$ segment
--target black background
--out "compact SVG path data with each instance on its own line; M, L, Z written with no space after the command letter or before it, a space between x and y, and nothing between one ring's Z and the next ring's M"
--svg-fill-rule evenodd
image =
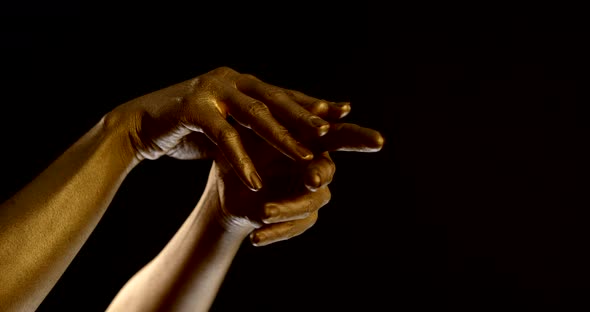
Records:
M6 199L27 183L112 108L130 99L225 65L271 83L299 90L321 98L352 101L352 111L346 120L382 131L387 143L378 154L333 153L338 169L331 187L333 196L314 227L299 237L259 249L243 243L211 310L230 311L240 307L255 311L384 310L412 311L427 308L453 308L473 311L536 307L564 308L585 305L588 294L587 219L581 211L589 206L575 196L583 188L582 172L587 169L587 106L583 33L571 28L556 29L557 20L530 15L485 20L481 28L473 25L482 18L417 14L417 18L379 8L298 6L262 10L230 6L219 8L157 7L149 13L132 10L109 15L71 6L26 8L4 19L1 33L2 111L0 115L2 199ZM163 159L143 162L128 176L98 227L38 311L103 311L125 281L160 251L191 210L202 192L210 162Z

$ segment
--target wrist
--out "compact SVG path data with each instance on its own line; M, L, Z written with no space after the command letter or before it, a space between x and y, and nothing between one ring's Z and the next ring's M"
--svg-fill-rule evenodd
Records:
M130 117L123 114L121 114L117 109L106 114L99 122L99 127L104 136L111 139L114 143L113 148L113 152L120 156L120 160L124 163L123 164L131 169L141 162L143 158L134 146L133 140L130 131L132 122L129 121Z
M249 235L255 228L250 221L227 214L221 207L220 209L216 210L217 212L215 216L215 226L219 227L228 237L233 237L234 239L242 241L248 237Z
M203 194L201 203L203 207L207 207L207 219L222 231L227 233L230 236L243 240L255 229L255 224L246 218L237 216L228 211L225 206L226 202L225 184L219 177L219 166L214 162L211 167L206 186Z

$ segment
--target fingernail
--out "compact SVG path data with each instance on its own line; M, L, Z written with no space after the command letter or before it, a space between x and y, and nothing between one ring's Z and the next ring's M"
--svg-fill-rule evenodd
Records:
M314 127L322 128L321 127L329 126L329 123L326 121L317 116L313 116L309 119L311 123Z
M316 116L312 116L310 119L311 124L315 127L316 127L318 131L318 135L321 136L325 135L328 131L330 127L330 124L326 121Z
M310 160L313 158L313 154L310 150L303 146L299 144L296 145L296 150L299 156L304 160Z
M249 183L253 190L257 191L261 189L262 187L262 181L260 177L256 171L254 171L250 173L249 178Z
M262 243L266 237L265 236L265 235L259 232L252 232L250 235L250 239L251 241L255 246L260 245L261 241Z

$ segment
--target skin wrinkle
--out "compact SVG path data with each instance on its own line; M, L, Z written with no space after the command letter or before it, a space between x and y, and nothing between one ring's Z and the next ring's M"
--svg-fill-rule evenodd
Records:
M368 145L379 149L380 134L371 129L340 122L330 117L343 115L350 108L326 101L327 108L316 115L327 120L339 130L320 138L309 121L315 114L309 110L307 118L293 120L288 130L272 116L293 119L302 108L323 109L323 102L301 93L283 103L284 98L264 99L265 95L258 92L246 95L237 90L236 81L250 79L258 91L266 84L224 66L188 80L128 101L114 108L29 184L0 206L0 302L6 311L33 312L66 269L100 220L125 177L140 161L155 160L165 155L180 159L209 159L213 161L204 192L188 218L160 253L126 283L108 307L108 312L183 311L208 311L235 255L246 236L254 246L263 246L300 235L316 223L319 209L327 205L331 197L328 187L334 171L329 153L344 147L351 151L365 152ZM303 145L313 145L316 154L310 159L280 151L297 151L298 144L292 133L308 133ZM264 206L269 203L274 203L286 209L273 221L261 222ZM252 98L266 105L269 113L239 114L249 110ZM234 113L240 115L242 123L255 125L268 130L257 133L230 120ZM314 193L305 182L319 170L321 178L320 185ZM248 179L254 174L259 175L265 183L256 193L256 182Z

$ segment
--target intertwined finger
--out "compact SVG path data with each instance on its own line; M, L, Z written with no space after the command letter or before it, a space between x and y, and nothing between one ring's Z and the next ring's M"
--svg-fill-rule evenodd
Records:
M321 187L328 185L332 180L336 171L336 167L328 152L323 152L317 156L308 164L304 174L304 182L307 189L313 192L317 191Z
M331 195L330 191L328 187L322 187L314 192L306 192L297 196L276 201L266 203L263 209L262 222L266 224L295 220L305 218L325 205L330 201Z
M238 132L225 118L216 107L213 102L211 105L204 105L198 115L193 114L185 117L190 121L185 125L190 128L194 125L199 125L201 129L190 129L194 131L202 131L210 140L216 144L224 156L240 178L251 190L258 191L262 186L262 182L260 177L256 170L254 165L243 146Z
M233 88L226 88L224 99L227 103L226 104L229 108L229 114L239 123L243 126L251 129L271 145L289 157L295 160L309 160L313 158L312 152L307 148L294 139L285 126L280 123L274 118L266 104L243 93Z
M349 102L334 102L318 99L296 90L286 90L286 92L292 99L298 103L307 110L314 114L331 121L340 119L344 117L350 113L351 107Z
M296 131L303 135L323 136L329 128L329 123L311 112L299 103L294 100L283 88L277 87L259 80L253 79L248 76L244 75L236 81L236 87L242 92L265 103L276 118L288 128Z

